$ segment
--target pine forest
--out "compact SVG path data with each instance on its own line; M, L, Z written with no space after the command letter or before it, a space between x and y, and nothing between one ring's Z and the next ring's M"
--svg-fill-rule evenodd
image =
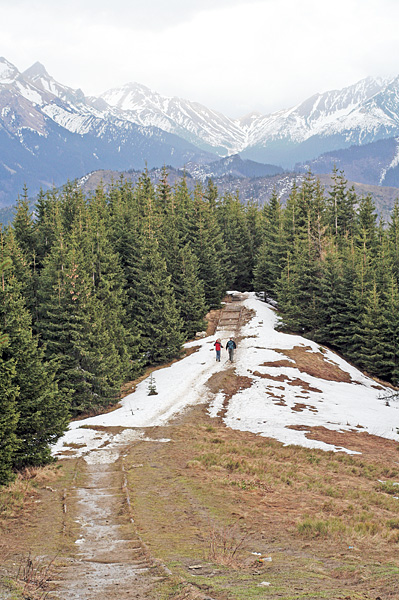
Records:
M98 413L118 401L122 384L139 376L147 366L165 363L180 356L183 343L205 328L205 316L210 309L218 308L227 290L254 290L278 307L282 330L298 333L330 347L367 373L396 385L399 380L399 202L395 204L389 224L378 219L371 196L359 197L347 184L344 173L334 169L332 186L327 193L310 171L300 186L294 186L284 207L275 192L267 205L241 203L238 194L221 196L211 180L190 192L184 177L172 188L165 167L160 184L154 187L146 171L135 186L123 178L113 183L107 191L100 186L93 194L85 195L76 183L68 183L64 188L40 193L32 212L26 188L18 201L13 223L1 230L0 284L0 484L8 483L17 469L51 461L50 446L65 432L70 418Z

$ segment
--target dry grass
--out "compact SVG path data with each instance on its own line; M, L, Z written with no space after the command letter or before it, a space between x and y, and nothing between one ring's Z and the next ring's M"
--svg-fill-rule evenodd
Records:
M17 517L22 511L30 506L35 502L36 496L36 492L35 488L44 484L54 481L58 476L56 467L52 465L43 467L29 467L18 473L14 481L8 485L0 488L0 526L6 526L8 521Z
M222 392L224 397L223 406L218 416L222 419L224 417L228 406L228 402L238 391L250 388L253 385L254 379L244 376L240 376L236 374L232 366L230 369L218 372L211 376L207 382L207 386L212 393Z
M363 455L357 456L288 446L247 432L234 431L225 427L219 419L208 420L200 406L161 433L175 442L167 447L156 444L140 444L132 450L130 461L148 466L129 470L129 481L134 505L135 521L153 553L184 580L194 581L189 565L202 564L202 570L195 572L195 581L202 584L212 598L257 599L259 595L258 581L270 581L270 599L302 597L334 600L347 597L375 600L377 596L393 600L392 590L399 575L399 503L391 493L392 485L382 489L377 480L399 482L399 455L396 443L357 432L339 434L335 442L363 449ZM272 561L259 565L251 554L255 551L272 557ZM367 578L359 578L357 569L367 573ZM376 592L374 596L368 595L371 585ZM322 437L323 430L314 433Z
M274 381L285 382L292 386L296 387L300 387L306 391L309 391L318 393L322 393L322 390L319 389L312 386L308 383L298 378L292 379L286 375L282 374L276 376L265 373L261 373L258 371L254 371L253 375L260 378L265 379L273 380Z
M259 496L259 502L266 506L272 506L274 512L279 505L278 515L283 506L291 526L294 520L297 532L304 537L326 537L330 540L355 540L360 544L370 538L384 545L398 542L397 529L391 525L399 520L399 503L393 496L399 492L399 468L383 458L379 460L330 452L322 452L292 446L283 447L276 442L257 438L247 439L245 445L232 440L233 435L226 435L221 429L217 436L206 434L198 445L199 451L195 457L196 473L205 474L197 467L202 465L210 481L236 488ZM396 452L396 445L391 442L391 453ZM387 480L383 485L378 480Z
M230 526L220 526L212 525L208 533L209 547L207 559L219 565L228 566L237 569L243 567L245 560L248 556L248 552L244 546L245 542L248 538L248 533L242 534L237 523Z
M16 582L21 589L21 592L24 598L28 600L44 600L48 595L47 589L49 580L51 579L54 567L55 557L49 561L45 561L42 557L33 557L30 553L25 557L21 558L16 577Z
M342 370L338 365L331 361L326 359L322 352L313 352L310 347L297 346L293 348L285 350L276 349L273 351L287 356L289 360L276 361L264 363L262 366L275 367L277 368L286 367L296 368L300 371L321 379L340 382L352 382L350 374Z

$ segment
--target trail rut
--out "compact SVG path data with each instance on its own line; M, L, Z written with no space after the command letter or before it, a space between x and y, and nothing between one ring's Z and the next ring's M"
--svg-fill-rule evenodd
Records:
M153 585L162 575L158 568L148 556L129 518L126 496L123 487L123 474L121 470L121 459L109 464L104 463L101 458L101 453L97 452L98 461L91 464L82 461L82 471L79 478L84 482L73 487L68 491L66 502L68 511L73 515L76 548L76 555L66 561L59 574L59 580L52 596L61 600L83 600L151 598Z

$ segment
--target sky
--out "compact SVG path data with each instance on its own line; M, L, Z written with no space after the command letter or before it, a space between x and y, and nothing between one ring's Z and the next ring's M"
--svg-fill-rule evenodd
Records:
M0 53L22 72L38 60L56 80L73 88L81 88L86 95L99 95L109 89L131 82L138 82L166 96L177 96L198 102L232 117L239 117L256 110L264 114L292 106L319 92L346 87L366 77L392 77L399 74L399 2L395 0L181 0L73 0L61 3L49 0L0 0Z

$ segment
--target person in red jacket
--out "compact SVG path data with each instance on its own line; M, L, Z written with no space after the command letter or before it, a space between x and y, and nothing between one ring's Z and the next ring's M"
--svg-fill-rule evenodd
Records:
M216 351L216 361L220 362L221 350L223 347L220 339L217 339L215 343L214 344Z

